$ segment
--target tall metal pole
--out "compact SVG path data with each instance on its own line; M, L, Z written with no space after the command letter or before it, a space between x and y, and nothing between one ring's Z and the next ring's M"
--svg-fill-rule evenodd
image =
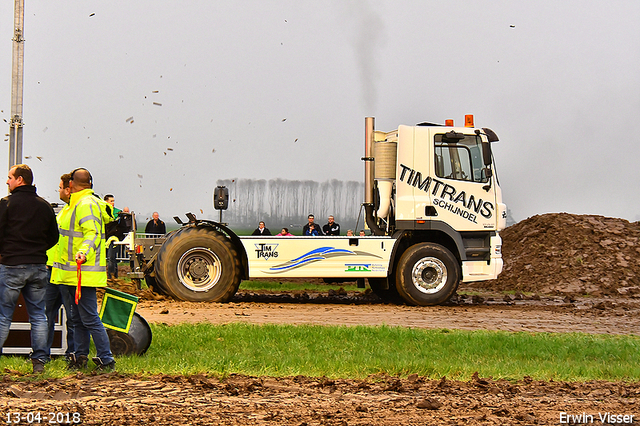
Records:
M9 169L15 165L22 163L23 127L22 115L23 111L23 79L24 49L23 26L24 28L24 0L15 0L14 15L14 30L13 47L12 70L12 91L11 108L10 131L9 158Z

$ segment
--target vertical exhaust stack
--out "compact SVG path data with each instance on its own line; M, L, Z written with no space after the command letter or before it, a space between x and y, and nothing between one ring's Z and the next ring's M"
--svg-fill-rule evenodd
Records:
M379 199L379 206L376 215L378 218L387 220L390 213L392 196L394 184L396 177L397 149L397 142L392 142L386 141L376 141L374 145L374 155L375 159L374 168L374 177L377 187Z
M365 178L364 176L365 196L364 201L365 205L373 205L374 201L374 159L373 155L374 133L374 129L375 117L365 117L365 157L361 160L365 161Z
M374 235L385 235L385 231L378 226L376 218L374 215L374 161L375 161L373 153L374 145L374 117L365 117L365 155L362 159L365 163L365 179L364 183L365 189L365 199L364 203L365 209L365 219L368 226Z

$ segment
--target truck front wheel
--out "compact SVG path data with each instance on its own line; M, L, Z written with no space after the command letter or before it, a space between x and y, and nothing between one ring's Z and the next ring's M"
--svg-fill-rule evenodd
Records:
M424 306L441 304L447 301L455 292L458 286L461 274L459 263L453 254L443 246L432 243L422 243L411 246L403 253L397 266L396 286L399 294L409 304Z
M226 302L235 294L240 283L240 263L238 254L229 239L221 233L209 227L188 227L177 232L167 239L160 249L155 265L156 278L160 285L176 298L187 301L205 301Z

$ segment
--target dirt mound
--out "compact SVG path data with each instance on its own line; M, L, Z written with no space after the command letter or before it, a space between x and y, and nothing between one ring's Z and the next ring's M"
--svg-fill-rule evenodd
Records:
M7 415L7 423L30 424L28 415L41 417L45 423L81 423L85 425L171 425L179 424L219 425L412 425L433 424L478 425L519 425L577 423L599 423L605 413L612 415L613 422L627 414L627 424L637 420L637 410L633 409L640 395L640 383L608 382L571 383L559 381L540 381L527 378L517 381L498 380L480 377L477 372L467 381L450 380L443 376L440 380L430 380L415 374L402 378L379 374L363 380L335 379L324 377L255 377L231 374L226 378L220 379L199 374L188 377L161 375L146 377L125 376L115 373L96 376L77 375L64 378L39 381L14 381L11 372L6 372L0 384L0 401ZM589 414L591 421L561 421L563 414L574 416Z
M623 219L591 215L578 215L563 213L554 213L534 216L507 228L501 234L503 241L502 253L505 264L503 271L497 280L478 283L476 287L498 290L515 290L545 294L563 294L618 295L636 296L640 294L640 223L631 223Z
M107 286L112 289L124 292L135 296L141 300L173 300L172 298L159 294L148 288L140 289L134 282L116 278L117 279L108 279ZM97 291L100 298L104 293L104 289L100 288Z

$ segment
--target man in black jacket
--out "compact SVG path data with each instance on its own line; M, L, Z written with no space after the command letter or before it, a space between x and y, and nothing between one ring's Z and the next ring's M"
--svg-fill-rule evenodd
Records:
M0 199L0 344L4 344L9 332L17 300L22 291L31 325L32 364L34 373L44 372L44 364L48 359L48 350L47 346L48 332L47 319L45 311L45 298L48 276L46 265L47 258L46 251L57 243L59 235L54 212L50 204L36 194L36 189L33 185L33 173L27 165L19 164L10 169L7 182L11 194Z
M152 220L148 222L145 228L145 234L166 234L166 227L163 221L159 219L159 212L153 212L152 216Z
M308 223L303 226L303 236L322 236L323 234L322 230L318 224L314 223L314 215L309 213L308 218Z
M329 216L328 219L328 223L324 225L322 230L323 230L324 235L333 236L339 236L340 234L340 225L335 222L333 216Z

